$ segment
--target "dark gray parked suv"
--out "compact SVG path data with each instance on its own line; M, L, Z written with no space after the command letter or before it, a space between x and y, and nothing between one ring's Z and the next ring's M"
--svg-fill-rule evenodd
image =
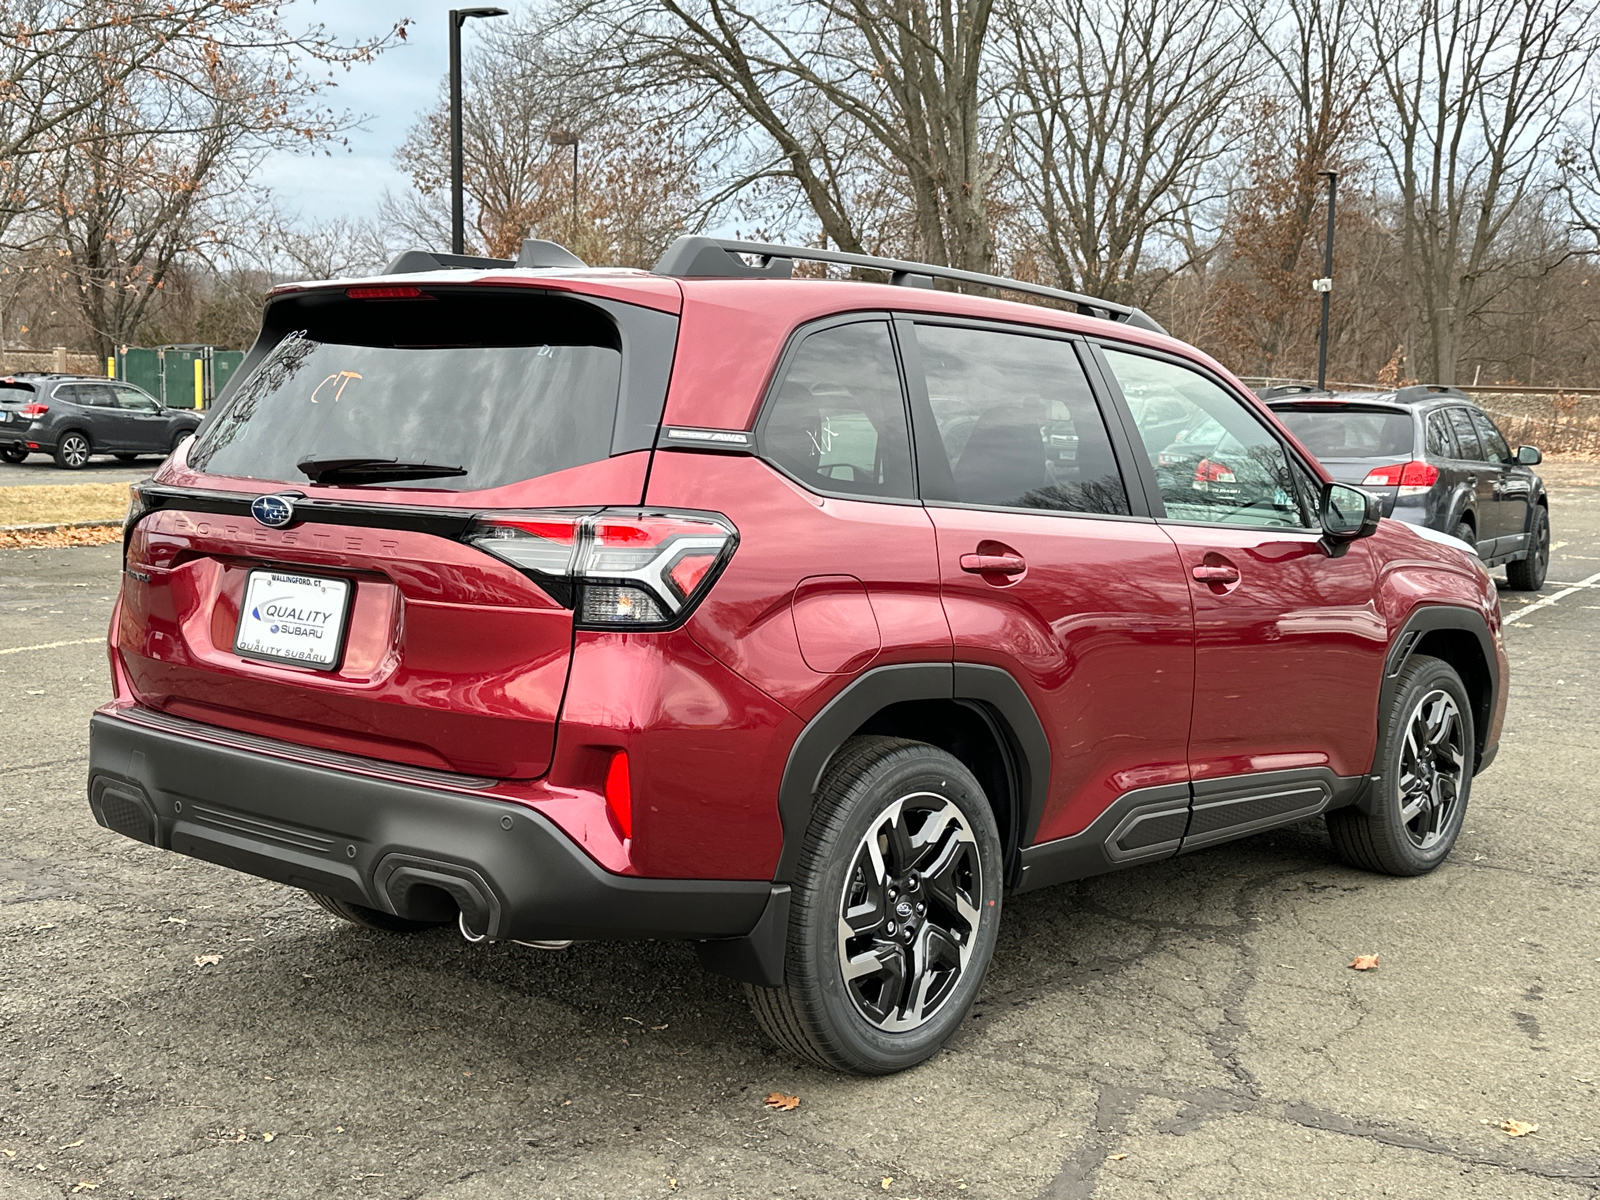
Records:
M21 374L0 379L0 458L18 464L33 452L50 453L61 468L81 469L93 454L109 453L128 462L142 454L165 455L200 426L203 414L190 410L169 409L141 389L120 381L78 376Z
M1450 534L1474 546L1487 566L1505 564L1512 589L1537 591L1544 583L1549 557L1550 529L1547 498L1542 480L1531 468L1541 462L1540 450L1526 445L1513 451L1490 417L1458 389L1423 385L1389 391L1328 393L1301 387L1268 388L1260 395L1336 480L1356 484L1382 498L1383 515Z

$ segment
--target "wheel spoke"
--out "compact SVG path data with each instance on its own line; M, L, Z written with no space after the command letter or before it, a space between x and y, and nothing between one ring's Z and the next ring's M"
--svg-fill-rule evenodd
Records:
M1430 796L1425 792L1419 792L1402 801L1401 816L1401 821L1408 826L1418 818L1430 804Z

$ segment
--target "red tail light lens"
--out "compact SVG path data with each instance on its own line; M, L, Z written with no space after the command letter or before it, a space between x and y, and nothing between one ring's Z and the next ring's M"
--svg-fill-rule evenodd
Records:
M20 415L31 418L36 418L45 415L49 410L49 406L42 403L31 403L21 407L18 411Z
M607 806L624 838L632 838L631 795L631 783L628 754L624 751L619 751L612 758L605 781L605 795Z
M1439 477L1439 468L1431 464L1417 459L1403 463L1389 464L1372 469L1362 482L1367 485L1400 486L1402 494L1418 494L1425 492L1435 484Z
M1226 464L1203 458L1196 466L1194 474L1194 482L1204 490L1205 486L1214 483L1232 483L1237 481L1232 469Z
M464 541L521 569L562 603L576 610L580 626L595 628L667 628L682 622L707 591L737 545L737 531L720 514L635 510L603 510L599 512L511 512L482 514L467 531Z

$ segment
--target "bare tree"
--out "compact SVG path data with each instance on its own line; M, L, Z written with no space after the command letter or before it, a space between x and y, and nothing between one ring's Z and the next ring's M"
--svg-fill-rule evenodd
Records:
M1500 242L1502 232L1533 195L1550 184L1551 150L1561 132L1563 116L1586 85L1597 48L1596 8L1589 0L1422 0L1400 9L1384 0L1369 0L1367 22L1388 107L1377 115L1377 141L1400 201L1407 300L1426 330L1422 372L1441 383L1454 382L1467 326L1495 299L1494 277L1507 278Z
M1151 0L1130 6L1102 0L1017 0L1006 11L1006 30L1015 55L1018 185L1039 215L1042 246L1061 284L1111 299L1147 303L1170 270L1151 251L1176 247L1179 232L1207 197L1203 174L1222 149L1218 134L1254 70L1250 54L1241 52L1238 26L1225 0Z
M680 112L714 136L748 145L755 130L763 136L748 165L729 180L725 194L734 195L763 179L783 178L797 186L826 238L849 252L891 249L967 269L990 270L995 255L987 205L1000 160L995 151L998 128L985 89L993 0L747 0L592 0L579 10L578 24L593 40L589 71L616 72L681 99ZM859 201L882 191L872 176L884 172L897 177L906 201L912 245L887 246Z

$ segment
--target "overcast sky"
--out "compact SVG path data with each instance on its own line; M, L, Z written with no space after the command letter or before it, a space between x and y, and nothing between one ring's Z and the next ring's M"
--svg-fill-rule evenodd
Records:
M261 176L277 197L283 212L313 220L374 217L385 186L399 193L410 185L406 177L393 166L392 156L419 112L432 103L448 70L448 10L469 5L467 0L294 0L285 5L285 18L291 25L324 24L332 35L345 39L379 35L404 16L413 20L406 42L383 54L376 62L336 73L338 86L327 96L332 107L370 116L363 128L349 133L349 148L335 147L331 158L282 152L270 156ZM482 22L469 21L463 31L464 46L468 51ZM517 12L523 6L502 0L499 5Z

